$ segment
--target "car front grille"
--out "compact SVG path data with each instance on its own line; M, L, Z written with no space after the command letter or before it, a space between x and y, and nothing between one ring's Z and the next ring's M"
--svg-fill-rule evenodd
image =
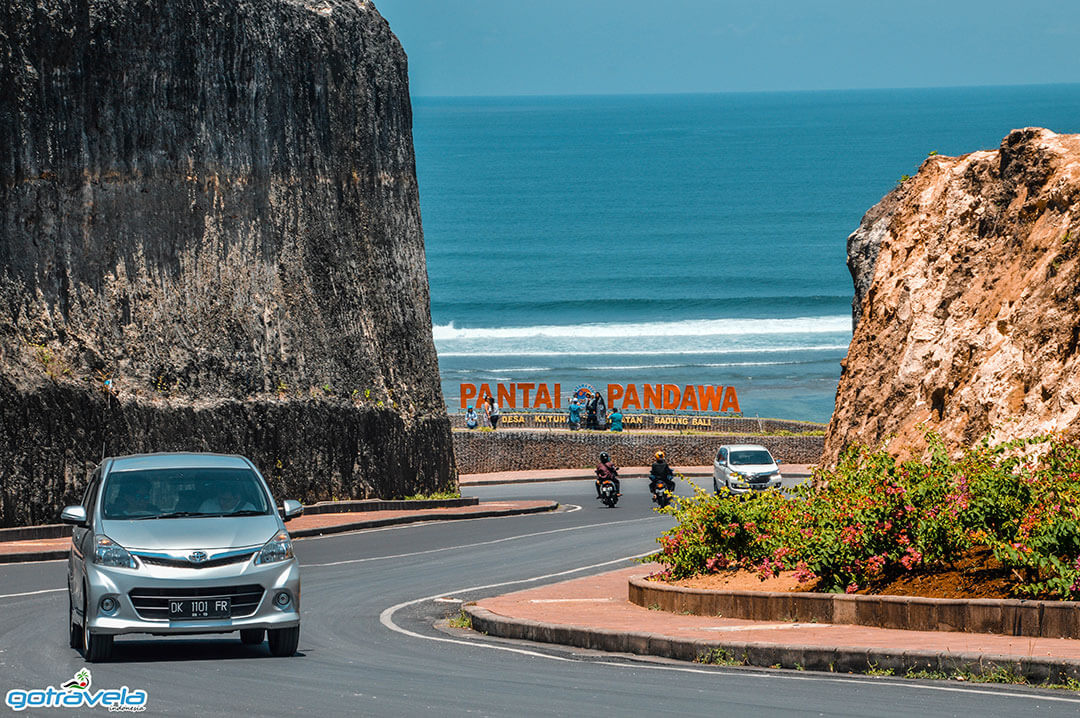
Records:
M201 563L195 563L183 558L173 558L136 554L141 561L147 564L169 567L196 569L203 569L244 562L250 559L255 552L253 551L207 560Z
M263 586L256 584L189 588L175 587L163 588L137 587L130 590L128 594L140 618L151 620L169 620L169 600L201 598L209 599L222 598L230 598L232 608L231 613L232 617L243 617L252 615L261 601L264 593Z

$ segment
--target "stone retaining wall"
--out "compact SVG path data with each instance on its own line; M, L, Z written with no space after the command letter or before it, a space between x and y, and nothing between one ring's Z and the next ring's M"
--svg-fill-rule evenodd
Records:
M1080 638L1080 602L1001 599L944 599L913 597L780 592L696 590L639 579L629 579L629 601L637 605L677 613L763 621L790 621L861 625L895 629L929 631L955 631L1052 638Z
M719 445L733 443L754 443L767 447L775 457L787 463L817 463L823 448L823 436L769 436L738 434L713 434L709 435L615 432L519 430L479 431L454 429L453 434L458 473L463 474L542 469L594 467L600 452L607 451L617 466L634 466L649 465L656 450L663 449L673 467L711 465Z

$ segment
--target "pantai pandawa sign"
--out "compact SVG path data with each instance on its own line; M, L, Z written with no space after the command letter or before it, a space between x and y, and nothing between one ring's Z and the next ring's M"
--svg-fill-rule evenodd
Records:
M708 412L741 412L736 390L732 386L656 384L606 384L606 401L608 407L618 406L622 409L695 411ZM481 403L493 395L503 408L544 409L562 409L562 384L517 382L513 383L480 384L460 383L460 398L461 408ZM595 389L587 385L579 385L571 393L580 399L588 397Z

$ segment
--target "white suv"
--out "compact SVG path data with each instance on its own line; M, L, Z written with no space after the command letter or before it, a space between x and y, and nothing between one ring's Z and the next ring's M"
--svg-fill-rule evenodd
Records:
M767 449L761 445L739 444L720 446L714 461L714 489L718 494L725 488L733 494L743 495L755 491L780 488L782 480L778 464Z

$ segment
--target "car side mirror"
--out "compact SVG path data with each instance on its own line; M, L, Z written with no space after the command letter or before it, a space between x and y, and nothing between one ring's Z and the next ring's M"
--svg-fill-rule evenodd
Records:
M302 515L303 511L303 506L299 501L291 500L287 500L283 502L283 506L282 517L285 522Z
M72 505L64 508L61 513L60 518L63 523L78 526L85 526L87 522L87 516L86 509L81 505Z

